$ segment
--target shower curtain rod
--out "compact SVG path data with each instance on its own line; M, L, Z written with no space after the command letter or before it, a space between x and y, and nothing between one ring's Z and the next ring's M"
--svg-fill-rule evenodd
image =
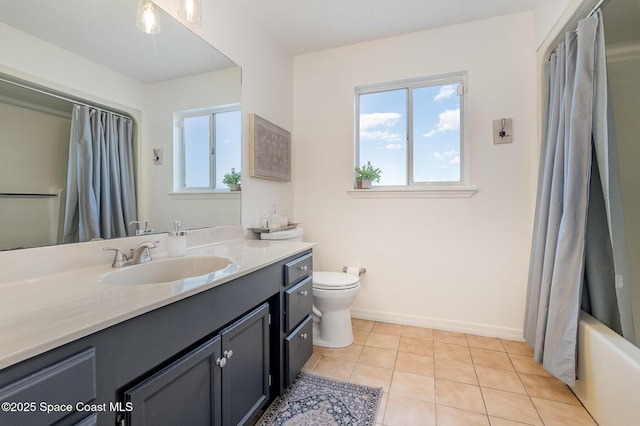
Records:
M606 0L599 0L598 2L593 8L587 16L591 16L592 15L602 6L605 1Z
M605 2L607 0L599 0L596 4L591 10L584 18L589 17L593 15ZM551 53L549 55L549 60L561 42L560 34L554 39L555 41L550 44L555 45L555 47ZM577 27L573 32L577 31ZM571 31L566 29L565 29L565 31ZM568 26L572 24L567 24L567 26Z
M62 100L75 104L89 107L103 112L107 112L124 118L132 119L132 117L126 114L116 112L112 110L104 108L71 98L67 97L41 89L37 88L8 79L0 77L0 81L45 95L46 95Z

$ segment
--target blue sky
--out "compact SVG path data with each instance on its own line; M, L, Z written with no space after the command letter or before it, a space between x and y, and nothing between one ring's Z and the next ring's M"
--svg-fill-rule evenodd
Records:
M225 188L228 186L221 182L225 174L229 172L233 166L237 172L241 171L241 111L230 111L216 114L216 139L217 143L216 164L216 188Z
M460 99L457 93L457 84L413 88L413 108L414 182L447 182L460 180ZM360 166L370 160L374 167L379 167L383 172L379 185L405 185L407 181L407 144L406 140L407 88L360 95Z

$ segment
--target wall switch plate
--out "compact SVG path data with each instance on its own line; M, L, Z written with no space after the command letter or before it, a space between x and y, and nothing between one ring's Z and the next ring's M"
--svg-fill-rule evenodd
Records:
M493 144L499 144L512 143L512 119L500 119L493 121Z
M163 161L163 149L159 148L154 148L156 149L152 149L153 153L153 157L152 157L154 165L162 165Z

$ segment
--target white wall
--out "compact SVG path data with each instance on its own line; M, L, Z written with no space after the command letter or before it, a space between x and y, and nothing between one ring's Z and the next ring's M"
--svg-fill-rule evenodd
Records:
M584 0L537 0L535 11L535 34L536 46L540 46L544 40L561 18L569 6L574 3L582 2Z
M427 31L300 56L294 59L294 193L295 219L303 223L307 240L316 242L314 268L325 270L340 270L343 265L360 265L367 268L361 292L352 310L355 316L521 339L534 203L537 156L536 125L536 63L533 13L524 13ZM354 160L354 86L448 73L468 71L468 93L470 165L470 184L480 188L476 195L467 199L354 199L345 192L352 187ZM514 144L493 146L491 137L492 119L513 118Z

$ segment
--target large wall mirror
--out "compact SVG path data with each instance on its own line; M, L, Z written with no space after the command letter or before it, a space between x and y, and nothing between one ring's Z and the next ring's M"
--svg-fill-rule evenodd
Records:
M137 0L68 0L56 1L34 0L0 0L0 106L0 251L61 243L68 168L72 104L85 104L134 118L134 160L137 220L147 219L150 227L159 232L170 231L173 221L180 220L185 229L241 224L241 193L222 188L204 191L182 191L175 186L174 161L181 152L177 142L181 125L174 119L177 112L239 108L241 100L241 68L172 17L160 10L161 31L154 35L145 34L136 27ZM240 150L240 140L233 144ZM153 158L160 151L162 158Z

